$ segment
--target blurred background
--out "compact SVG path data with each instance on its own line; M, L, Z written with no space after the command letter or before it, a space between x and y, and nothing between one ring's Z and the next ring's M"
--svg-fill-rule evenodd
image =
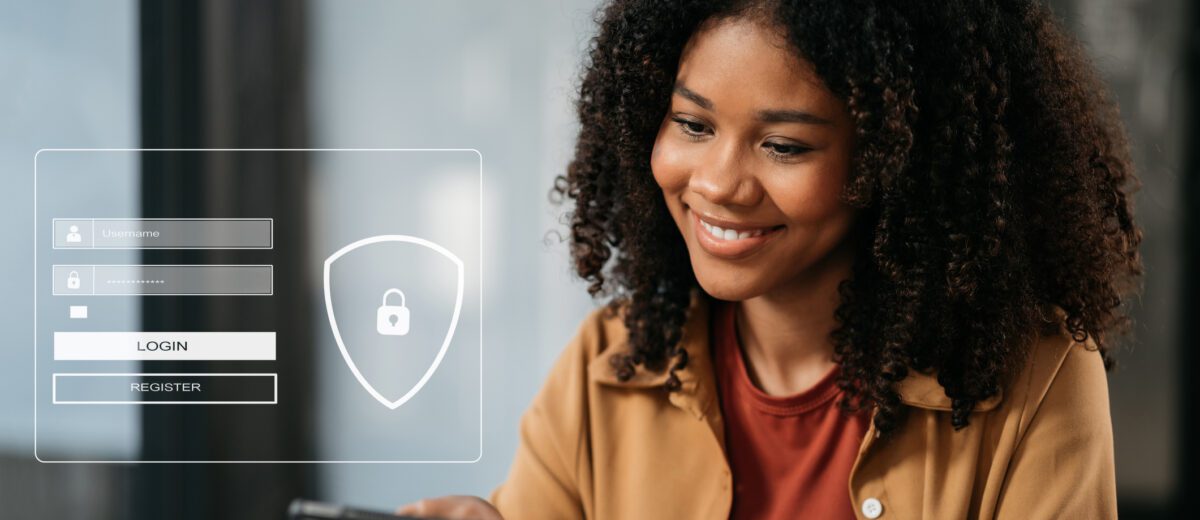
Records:
M562 210L548 203L547 189L569 160L576 130L572 102L580 60L592 32L595 0L464 1L305 1L3 0L0 6L0 215L10 226L0 258L6 277L0 277L0 329L5 331L0 364L0 518L276 518L290 497L302 496L385 509L425 496L453 493L486 494L503 479L516 446L517 421L557 354L593 303L569 272L565 247L554 238ZM475 464L437 465L96 465L40 464L32 457L32 257L32 161L38 148L151 148L476 148L484 155L485 251L503 251L486 258L484 273L487 323L483 457ZM1200 316L1200 162L1200 110L1192 98L1200 88L1200 8L1183 0L1056 0L1049 2L1084 43L1118 98L1144 185L1137 198L1147 275L1143 296L1134 303L1135 330L1118 355L1122 367L1110 377L1121 517L1162 518L1187 513L1187 486L1198 482L1196 437L1197 379L1192 375ZM279 186L283 206L310 223L331 217L305 186ZM179 189L133 181L128 184L130 213ZM291 305L288 320L324 327L318 306ZM305 421L331 420L333 411L318 407ZM142 424L142 436L162 433L161 425Z

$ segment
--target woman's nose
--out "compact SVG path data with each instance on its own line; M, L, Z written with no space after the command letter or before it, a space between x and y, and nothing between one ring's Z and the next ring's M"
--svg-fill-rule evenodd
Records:
M763 198L763 189L753 170L750 157L745 157L742 148L737 143L731 143L715 144L709 148L709 153L693 171L689 181L689 189L699 195L712 204L730 206L756 206Z

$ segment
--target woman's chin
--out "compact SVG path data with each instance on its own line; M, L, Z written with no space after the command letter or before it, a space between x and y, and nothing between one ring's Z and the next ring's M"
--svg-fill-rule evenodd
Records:
M719 300L728 301L742 301L753 298L762 294L754 281L731 276L706 276L702 273L696 273L697 280L701 288L709 295Z

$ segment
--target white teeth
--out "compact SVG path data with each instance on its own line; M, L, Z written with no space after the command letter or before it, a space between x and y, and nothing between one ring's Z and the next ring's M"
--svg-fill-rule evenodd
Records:
M765 233L765 229L757 229L750 231L738 231L731 229L726 229L713 225L701 220L701 224L705 227L714 238L725 241L738 240L760 236Z

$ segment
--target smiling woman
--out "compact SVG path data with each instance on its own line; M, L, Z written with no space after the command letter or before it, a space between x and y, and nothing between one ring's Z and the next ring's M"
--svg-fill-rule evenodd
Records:
M787 48L786 35L747 18L713 21L701 28L683 51L668 113L659 129L650 162L654 177L664 193L666 204L687 245L696 279L707 293L721 300L738 301L771 292L794 293L796 288L786 283L832 252L843 241L850 229L857 210L838 198L849 176L854 127L843 102L822 85L812 68ZM849 255L841 255L841 279L849 275Z
M881 1L615 1L606 8L584 72L578 107L582 125L574 159L554 192L575 202L570 229L575 271L611 304L585 321L521 423L521 443L508 479L487 502L461 497L425 501L404 512L456 518L883 518L1114 518L1115 482L1106 378L1111 337L1127 322L1121 304L1141 274L1139 229L1133 222L1130 192L1136 184L1116 111L1088 62L1043 5L1022 0L895 4Z

